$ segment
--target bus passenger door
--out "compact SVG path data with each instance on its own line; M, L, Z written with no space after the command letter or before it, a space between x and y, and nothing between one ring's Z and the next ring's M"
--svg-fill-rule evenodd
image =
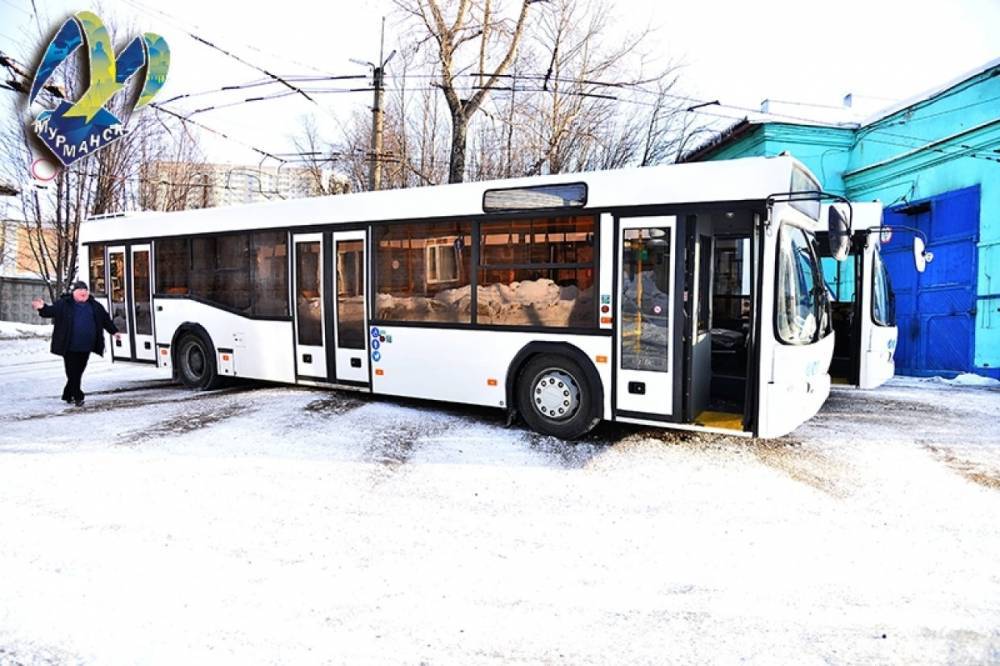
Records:
M294 309L296 374L300 377L327 381L326 333L324 329L325 313L323 294L323 241L321 233L293 234L294 261Z
M109 314L117 330L121 334L120 338L112 339L112 359L132 360L132 340L127 301L127 281L126 248L122 246L113 246L108 249L108 274L109 278L108 291L110 306Z
M154 337L151 295L152 291L150 263L150 244L130 245L131 272L131 286L127 293L131 298L131 312L134 331L133 340L136 360L156 361L156 353Z
M675 406L675 398L679 397L674 380L680 369L676 367L678 318L676 272L678 258L676 218L672 216L620 218L616 249L619 271L617 319L618 327L616 375L616 409L622 416L677 421L679 414Z
M367 342L366 293L365 277L367 268L365 246L365 231L332 232L333 254L333 302L334 322L333 329L335 378L337 382L369 383ZM373 354L379 353L378 349L373 349Z

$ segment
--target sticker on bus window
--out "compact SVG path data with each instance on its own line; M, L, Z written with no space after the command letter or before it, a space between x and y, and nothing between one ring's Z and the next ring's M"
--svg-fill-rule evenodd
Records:
M372 342L372 349L375 350L379 349L381 343L376 339L375 338Z
M372 360L375 362L379 362L381 358L381 353L378 351L373 351L372 354Z
M378 338L380 334L378 327L372 327L371 332L372 337L374 338Z

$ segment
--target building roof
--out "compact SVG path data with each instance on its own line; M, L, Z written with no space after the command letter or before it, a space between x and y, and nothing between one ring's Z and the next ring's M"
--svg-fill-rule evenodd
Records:
M864 120L861 126L867 126L926 100L933 98L965 82L994 68L993 76L1000 75L1000 56L980 66L904 100L881 109Z
M818 119L814 121L794 118L768 117L766 113L749 115L724 130L717 136L705 142L682 155L677 161L681 162L698 161L713 151L740 138L759 126L773 124L797 125L819 127L860 129L935 97L965 82L991 70L993 76L1000 75L1000 58L996 58L980 66L911 97L882 108L857 123ZM770 114L776 116L785 114Z

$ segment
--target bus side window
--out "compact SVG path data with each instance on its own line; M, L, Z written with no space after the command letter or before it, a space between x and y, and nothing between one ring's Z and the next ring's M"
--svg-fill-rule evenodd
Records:
M621 327L622 369L667 372L669 367L670 300L671 230L657 228L625 229L622 252L622 282Z

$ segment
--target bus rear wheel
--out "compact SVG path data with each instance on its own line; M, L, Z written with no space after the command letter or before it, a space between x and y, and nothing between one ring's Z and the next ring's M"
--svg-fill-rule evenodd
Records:
M221 379L217 372L213 348L203 337L195 333L188 333L181 338L178 344L175 360L181 382L187 387L192 389L207 390L218 388L221 384Z
M539 433L566 439L576 439L590 432L599 420L594 402L595 391L589 384L586 374L577 362L565 356L550 354L544 354L530 359L522 369L517 386L517 398L518 410L528 426Z

